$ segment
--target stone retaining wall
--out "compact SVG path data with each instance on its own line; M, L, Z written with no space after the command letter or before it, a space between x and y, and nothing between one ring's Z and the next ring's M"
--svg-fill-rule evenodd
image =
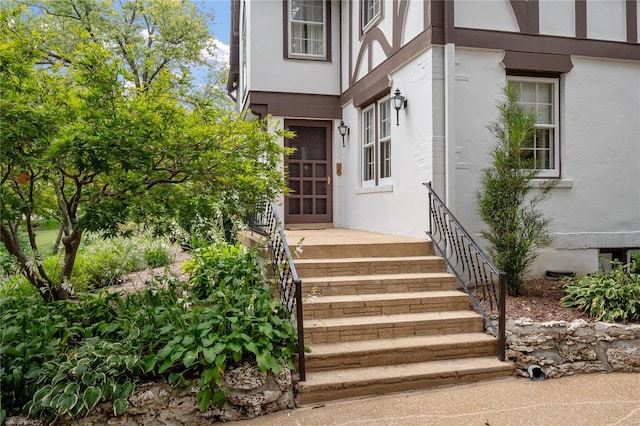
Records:
M582 319L569 322L563 321L535 322L527 317L518 319L507 319L506 330L506 357L515 363L517 374L529 378L528 368L533 365L539 365L547 378L553 378L581 373L621 371L626 372L640 372L640 324L631 325L604 323L588 323Z
M67 417L58 420L55 424L62 425L94 426L103 425L179 425L192 426L209 425L214 422L246 419L269 413L294 407L294 395L290 370L285 367L279 375L263 372L256 366L247 363L226 372L223 378L223 386L227 395L227 401L221 410L214 406L203 412L199 411L196 399L197 389L197 378L191 387L172 387L166 383L157 382L139 385L129 400L129 406L123 415L114 416L111 402L102 402L86 417L73 420ZM46 423L41 419L32 420L22 417L7 418L6 426L40 426Z

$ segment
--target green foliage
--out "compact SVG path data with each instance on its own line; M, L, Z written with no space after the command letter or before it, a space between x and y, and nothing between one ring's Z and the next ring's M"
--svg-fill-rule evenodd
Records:
M0 298L8 297L25 298L25 297L38 296L37 291L28 281L23 275L11 275L4 277L0 276Z
M159 376L165 377L172 385L187 385L195 379L199 382L198 404L203 411L212 403L222 404L226 397L219 385L228 366L245 361L256 362L263 371L279 372L284 364L292 368L291 357L296 350L296 331L285 308L272 297L272 289L261 277L254 252L220 244L205 251L208 264L194 262L193 269L199 281L207 276L218 277L205 299L194 298L188 288L171 276L152 284L146 290L125 296L103 292L95 294L81 294L77 301L61 301L45 304L39 296L19 297L11 296L0 299L0 317L3 327L0 349L0 389L3 408L10 414L25 412L33 416L49 416L54 419L65 414L74 417L85 415L100 401L112 401L115 415L126 411L128 398L139 381ZM234 275L227 280L223 275L223 269ZM239 268L232 267L232 258L236 258ZM214 261L216 251L220 253L220 262ZM247 278L242 276L241 268L248 270ZM216 270L210 274L206 270L210 267Z
M527 157L526 149L532 143L535 130L536 116L534 112L518 103L518 90L510 85L503 88L504 100L498 104L499 119L489 125L489 129L498 141L492 152L493 166L483 171L482 186L477 195L479 213L488 228L480 233L489 242L489 252L496 266L507 274L507 285L509 293L516 296L521 292L525 273L537 254L535 249L550 244L549 221L538 208L539 203L548 198L550 189L558 183L554 180L541 181L539 186L533 186L532 180L537 174L532 161Z
M615 322L640 321L640 273L628 272L630 265L623 265L619 262L615 262L610 272L600 273L593 273L569 279L565 283L566 296L561 300L565 306L578 308L600 321Z
M189 70L196 65L207 66L200 52L212 50L204 14L200 13L191 2L128 0L116 3L69 0L34 1L24 8L19 1L3 1L0 18L0 46L0 160L0 239L18 261L24 275L41 291L46 301L70 296L62 284L71 280L78 250L86 231L110 236L122 234L122 227L134 214L142 223L157 215L167 222L185 217L185 201L199 196L229 206L228 213L236 215L262 195L271 196L286 190L280 164L285 151L276 140L285 133L264 121L248 122L211 101L209 85L195 84ZM33 222L37 217L52 217L62 225L64 250L60 275L54 278L48 275L37 253L25 253L18 243L17 229L26 228L30 236L35 234Z
M242 288L252 288L262 283L264 279L260 268L258 264L255 252L240 244L231 245L226 243L219 243L211 246L195 250L192 254L192 258L185 262L183 267L190 275L190 282L194 292L198 298L203 299L210 297L219 290L228 291L238 290Z

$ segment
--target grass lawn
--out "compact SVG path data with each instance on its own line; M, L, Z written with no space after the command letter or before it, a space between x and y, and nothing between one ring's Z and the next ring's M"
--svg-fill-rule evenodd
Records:
M40 226L35 230L36 236L36 243L40 253L45 256L52 254L53 246L59 231L59 224L55 223L48 223Z

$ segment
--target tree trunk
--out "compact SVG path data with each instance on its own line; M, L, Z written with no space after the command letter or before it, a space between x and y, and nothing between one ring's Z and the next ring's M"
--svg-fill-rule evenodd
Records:
M65 251L63 264L62 271L62 278L68 282L71 282L71 276L77 255L78 250L82 239L83 231L75 229L68 235L61 239L65 247Z

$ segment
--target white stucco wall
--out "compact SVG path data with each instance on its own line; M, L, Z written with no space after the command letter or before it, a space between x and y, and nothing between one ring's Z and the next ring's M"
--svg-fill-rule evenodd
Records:
M566 0L544 1L539 2L539 29L541 34L572 37L575 36L575 2Z
M519 31L519 27L511 6L509 0L456 0L454 3L454 12L455 26L458 27L517 32Z
M596 248L640 247L640 63L573 57L574 68L562 78L560 83L561 133L561 165L563 180L560 187L553 190L552 198L543 204L543 209L553 220L551 228L555 235L554 250L543 252L533 269L533 273L542 273L547 269L568 269L583 273L597 270ZM500 86L506 82L505 72L500 63L502 52L465 49L456 49L457 134L456 214L472 234L476 234L483 228L476 211L475 194L479 186L482 168L488 166L490 159L488 153L495 142L485 126L497 117L495 102L501 97Z
M347 141L347 146L343 151L343 175L339 178L342 182L342 226L351 228L424 238L424 233L428 227L427 202L427 193L421 183L432 180L432 164L431 155L433 136L433 112L431 106L431 100L433 96L433 82L431 68L434 51L429 49L392 75L393 82L392 91L399 87L408 98L407 110L401 110L399 120L400 124L396 126L396 113L392 109L392 176L390 184L372 188L361 188L361 135L360 112L348 104L343 110L343 119L350 125L351 131ZM441 49L436 49L435 55L441 55Z
M250 50L249 55L251 62L249 67L252 71L249 76L249 90L295 93L306 93L335 95L340 94L340 70L339 3L334 1L331 8L332 13L331 22L332 35L331 40L331 61L284 59L283 54L283 10L281 2L269 1L255 1L247 2L247 6L251 12L247 14L248 24L248 34Z
M589 38L616 41L626 41L626 0L587 0L587 37Z

